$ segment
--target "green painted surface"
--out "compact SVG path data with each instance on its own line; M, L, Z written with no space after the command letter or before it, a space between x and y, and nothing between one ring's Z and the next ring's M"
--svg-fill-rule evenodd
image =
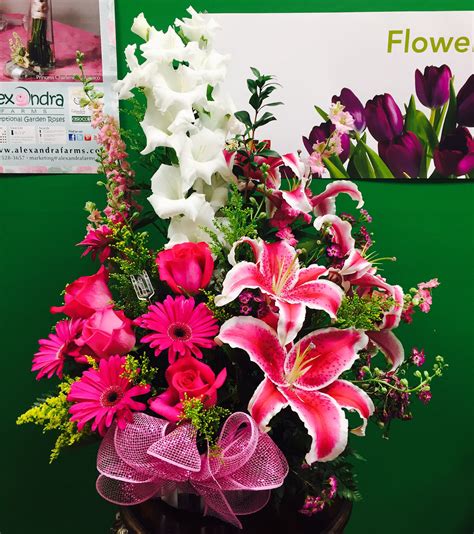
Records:
M451 366L445 379L434 386L433 402L428 407L416 406L414 422L395 424L390 441L382 440L376 427L370 426L367 439L353 439L353 444L369 461L360 465L359 478L365 500L355 506L348 534L466 534L472 532L474 523L470 504L472 492L472 389L473 369L472 303L474 299L472 267L474 257L472 211L474 196L473 183L449 183L445 184L364 182L359 185L365 196L367 208L374 218L378 252L383 256L397 255L398 263L386 265L385 276L409 288L417 282L438 276L442 284L435 293L435 303L430 316L419 316L412 329L402 328L398 331L406 347L423 346L428 355L444 354ZM87 199L103 202L102 192L95 184L97 176L16 176L1 178L0 241L1 248L0 275L2 378L0 529L1 534L80 534L106 534L113 520L114 507L102 501L95 492L95 449L91 447L71 451L50 467L47 461L53 438L32 427L14 427L16 416L50 388L48 381L38 383L30 372L31 358L37 347L37 339L47 335L53 321L48 312L49 306L60 302L59 293L66 283L94 270L88 260L79 260L80 250L73 245L83 238L85 217L82 207ZM135 3L117 0L118 49L130 42L129 28L134 15L143 9L152 23L162 26L183 15L189 0L143 0ZM244 0L232 5L219 0L194 2L194 7L211 11L314 11L355 9L355 2L343 1L326 9L320 2L271 0L259 2ZM411 1L359 2L356 10L414 9ZM417 2L416 9L471 9L472 1L434 2Z

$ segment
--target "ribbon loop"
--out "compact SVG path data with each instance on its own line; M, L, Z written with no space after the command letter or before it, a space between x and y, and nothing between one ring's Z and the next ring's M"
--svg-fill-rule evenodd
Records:
M231 415L224 424L215 448L200 456L196 442L196 432L190 423L183 423L167 433L170 425L166 420L135 412L133 421L123 431L114 425L108 431L99 449L97 467L100 473L96 486L100 495L108 501L121 505L134 505L161 495L163 491L177 490L186 493L195 493L203 499L206 513L217 517L242 529L242 525L236 516L250 514L264 508L270 497L270 490L281 486L288 472L288 465L284 456L268 435L261 432L251 417L244 413L239 412Z

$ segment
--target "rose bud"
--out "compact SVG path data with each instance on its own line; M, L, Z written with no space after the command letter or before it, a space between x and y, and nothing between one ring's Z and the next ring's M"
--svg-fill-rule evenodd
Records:
M215 405L217 401L217 389L221 387L225 381L227 373L225 368L216 376L209 366L191 356L184 356L179 359L168 367L165 373L165 377L169 387L165 392L149 401L150 409L156 413L171 421L176 422L179 420L182 410L182 401L186 399L195 398L201 399L205 408Z
M424 153L422 144L414 133L410 132L405 132L391 141L383 142L379 143L379 154L390 170L396 178L407 178L407 174L411 178L416 178L419 176L421 161Z
M376 95L373 99L368 101L365 108L365 115L368 129L372 135L377 141L382 142L390 141L395 137L401 135L403 128L403 116L398 106L391 95L387 93L383 95Z
M348 88L343 88L339 96L335 95L332 98L332 102L335 103L340 102L344 106L345 110L351 114L354 120L355 129L359 132L361 132L366 128L365 110L363 105L356 95Z
M305 147L310 155L314 152L314 145L320 143L325 143L330 137L336 129L335 125L328 121L323 123L318 126L313 127L308 137L303 136L303 143ZM348 158L350 154L350 138L348 134L341 134L340 137L341 140L342 152L338 155L342 162L345 162Z
M460 90L457 96L457 121L459 125L470 127L474 127L474 74L472 74Z
M423 75L418 68L415 72L415 78L416 94L421 103L428 108L434 109L442 107L449 99L450 95L450 82L452 75L450 68L445 64L440 67L430 66L425 67Z
M197 243L189 243L180 244L174 245L171 249L160 252L157 256L156 260L158 267L160 279L168 284L172 291L178 294L195 295L209 284L214 268L214 261L208 244L203 242Z
M81 277L67 286L65 291L64 302L64 306L56 307L51 307L51 313L63 313L72 318L87 318L93 314L98 310L112 306L112 296L107 286L108 276L108 272L103 265L95 275Z
M100 310L87 319L83 327L82 334L76 343L80 347L86 346L92 350L94 354L100 358L107 358L113 355L125 355L134 347L136 340L134 332L132 328L133 323L131 319L127 318L122 310L113 310L111 307L106 309Z
M441 141L439 145L434 152L434 161L436 169L439 173L446 177L453 176L460 176L468 174L474 169L474 141L471 134L467 128L463 127L458 127L455 131L445 136Z

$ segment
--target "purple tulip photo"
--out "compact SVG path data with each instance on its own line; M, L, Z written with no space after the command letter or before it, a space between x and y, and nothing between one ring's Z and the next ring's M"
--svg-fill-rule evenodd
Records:
M474 127L474 74L472 74L460 90L457 96L457 121L460 126Z
M345 110L351 114L354 120L355 129L359 132L361 132L365 129L366 125L365 113L364 106L355 94L351 90L347 88L343 88L339 96L335 95L332 98L332 102L335 103L340 102L344 106Z
M419 176L421 163L423 155L423 147L417 136L411 132L405 132L389 141L379 143L379 154L396 178L416 178Z
M450 94L450 82L452 78L452 74L450 68L445 64L440 67L430 66L425 67L423 74L418 68L415 73L415 79L416 93L419 100L426 108L436 109L441 107L449 100Z
M402 134L403 130L403 117L400 109L391 95L387 93L383 95L378 95L366 103L365 114L368 128L373 137L380 142L386 142L391 141L396 137Z
M457 127L455 131L445 136L437 147L434 152L434 161L436 169L439 173L446 177L453 176L462 176L471 172L474 168L474 141L471 134L467 128L463 127Z

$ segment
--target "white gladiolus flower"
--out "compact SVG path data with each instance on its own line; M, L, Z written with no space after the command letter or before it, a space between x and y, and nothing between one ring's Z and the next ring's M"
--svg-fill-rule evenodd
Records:
M217 211L226 204L228 196L228 184L233 178L224 154L227 136L241 132L243 127L234 117L235 107L227 93L222 89L221 84L225 79L229 58L213 50L212 45L218 25L207 15L199 14L189 7L190 18L176 21L179 32L170 27L166 32L158 31L147 23L142 14L134 20L133 31L145 39L140 49L143 60L139 62L136 52L136 45L128 46L125 52L129 73L116 85L120 98L131 98L133 88L143 88L147 101L147 107L141 126L146 137L146 145L141 154L148 154L161 147L167 147L174 150L177 160L177 165L161 165L152 179L152 193L148 200L160 218L170 218L169 246L178 242L210 240L203 227L216 231L213 221Z
M175 25L179 27L185 36L187 38L192 41L198 42L203 46L212 46L216 32L220 27L216 21L206 14L197 13L191 6L186 10L191 16L191 18L183 18L183 20L177 19L175 21Z
M221 130L214 131L204 128L194 135L187 138L180 156L180 164L182 171L182 175L185 180L192 183L198 178L200 178L210 185L212 176L215 172L224 175L228 175L229 171L223 153L223 149L225 145L225 135Z
M193 122L195 118L192 109L181 109L169 108L167 113L161 113L157 108L155 104L155 99L150 90L146 88L145 93L147 97L147 109L143 120L140 124L146 137L147 143L145 147L142 151L142 154L148 154L160 146L173 148L179 157L187 138L186 132L194 130Z
M184 61L190 55L192 47L186 47L181 38L176 33L172 27L169 27L166 32L154 30L150 32L149 38L147 42L141 45L140 49L144 58L151 61L167 64L171 63L173 60Z
M182 109L191 109L194 103L202 100L206 97L207 89L207 84L203 84L201 77L199 72L183 65L179 66L176 70L171 66L163 66L153 79L152 87L156 103L160 111L165 112L172 106L176 106Z
M209 229L217 233L214 223L214 210L209 203L204 202L199 211L198 217L194 220L190 219L186 216L176 217L171 220L168 232L169 241L165 248L170 248L176 244L187 242L210 242L210 236L204 229Z
M229 188L229 182L225 180L218 174L213 174L210 185L205 182L201 179L197 179L193 187L195 191L204 195L207 202L208 201L213 208L215 212L227 204Z
M131 30L134 33L139 36L146 41L148 40L151 27L147 21L143 13L140 13L134 20Z
M182 215L193 221L197 219L206 202L204 194L193 193L186 198L189 187L182 179L179 168L174 166L162 165L152 178L152 194L148 199L155 211L161 218L165 219Z

